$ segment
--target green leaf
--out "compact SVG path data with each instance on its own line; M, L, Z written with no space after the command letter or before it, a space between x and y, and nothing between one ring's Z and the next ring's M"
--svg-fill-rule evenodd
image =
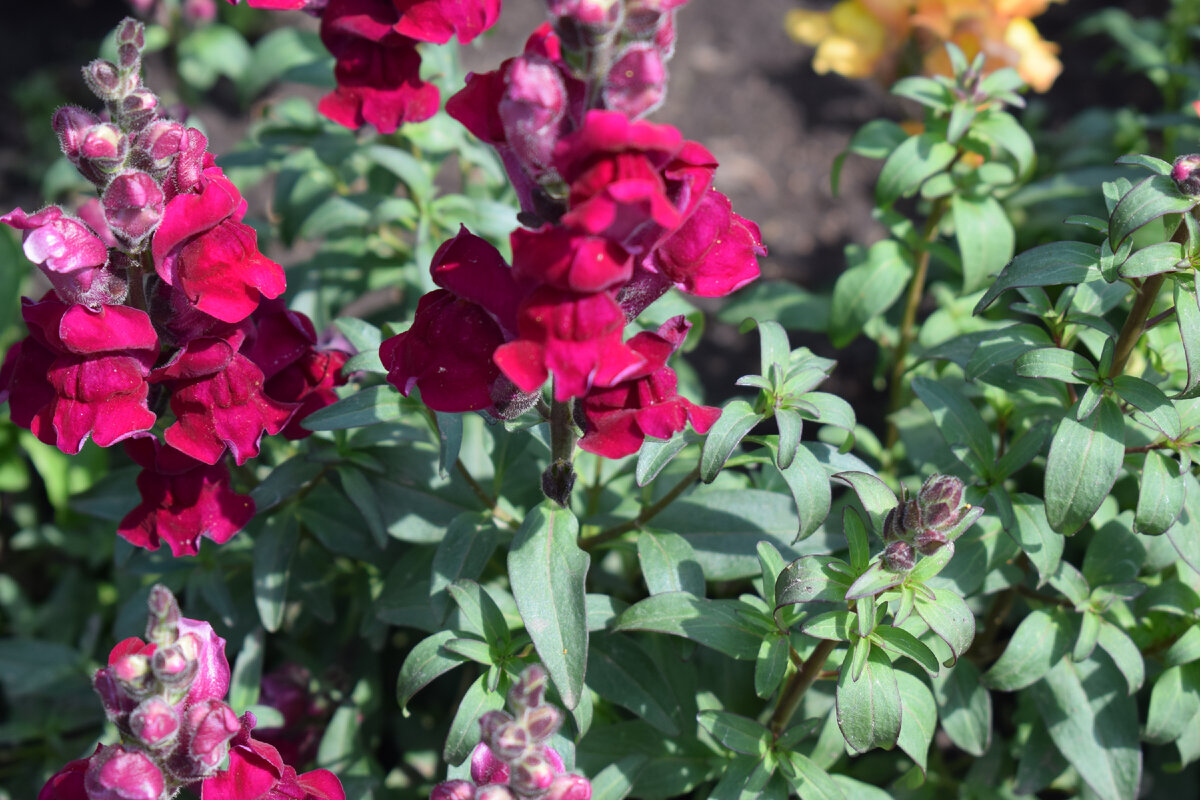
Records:
M789 752L785 755L783 763L787 765L784 770L790 784L802 800L847 800L847 796L835 779L810 758L800 753ZM792 774L786 773L789 766Z
M1188 376L1186 386L1176 395L1176 399L1188 399L1200 396L1200 297L1198 297L1196 282L1177 279L1174 283L1174 301L1177 323L1181 338L1186 362Z
M489 519L478 514L464 513L454 518L448 528L434 555L431 570L430 596L440 619L444 620L447 603L446 588L460 580L475 580L480 576L498 544L497 532Z
M850 587L846 590L845 600L852 601L876 596L887 590L904 582L907 577L906 573L892 571L886 568L881 561L876 561L870 565L868 569L858 576Z
M1115 665L1125 678L1128 686L1128 693L1133 696L1144 684L1145 672L1144 659L1140 650L1128 635L1117 626L1102 620L1097 644L1110 656Z
M703 445L700 462L700 477L703 482L710 483L714 480L734 450L753 427L765 418L745 400L735 399L726 404L720 417L707 434Z
M217 23L195 28L178 42L177 67L179 74L190 86L200 90L206 90L212 87L220 76L227 77L236 83L252 62L252 52L246 41L237 30L229 26Z
M301 424L309 431L336 430L360 427L393 420L402 416L401 396L392 386L386 384L362 390L308 415Z
M847 653L839 674L836 695L836 714L839 727L849 748L858 753L863 753L875 747L890 749L896 745L900 734L901 720L901 698L894 669L884 651L871 647L859 680L853 680L851 665L853 653Z
M1068 535L1075 533L1089 521L1111 489L1120 471L1124 456L1124 420L1117 403L1105 397L1090 415L1078 422L1070 413L1061 420L1050 447L1045 475L1046 516L1052 528Z
M587 685L605 699L630 711L643 719L667 736L680 736L681 728L677 718L678 708L671 700L672 694L663 672L645 652L627 636L615 634L593 636L590 642L588 656Z
M1169 176L1172 170L1172 166L1169 162L1148 155L1140 154L1128 154L1119 157L1113 162L1118 165L1137 166L1143 167L1156 174Z
M270 516L262 531L255 539L253 569L254 601L264 628L272 633L278 630L282 622L292 560L299 543L299 527L294 513L277 513Z
M448 477L451 470L458 460L463 438L463 414L451 414L435 411L439 444L439 460L438 467L440 476L444 479Z
M485 666L490 666L494 663L493 648L486 642L470 638L457 638L446 642L443 646L444 650L451 653Z
M803 418L797 410L789 407L780 407L775 410L775 417L779 432L778 441L779 445L775 464L781 471L786 470L791 466L800 447L803 428Z
M890 205L900 198L916 193L925 180L949 167L958 149L931 133L923 133L904 140L883 163L880 178L875 186L875 200L878 205Z
M768 750L771 735L767 728L753 720L730 712L710 709L699 712L697 719L701 726L725 747L735 752L750 755L762 755Z
M897 506L899 502L892 490L876 476L865 472L846 471L837 473L833 477L851 487L870 518L872 529L881 533L887 513ZM865 558L860 566L855 568L860 571L866 565Z
M1138 501L1135 514L1134 529L1139 533L1149 535L1161 535L1171 528L1182 513L1186 490L1186 484L1179 472L1177 463L1157 450L1150 450L1146 454L1140 482Z
M638 452L638 458L635 473L635 479L638 486L645 486L655 479L658 475L689 443L689 439L686 434L680 433L668 440L662 440L647 438Z
M1096 378L1096 367L1088 358L1079 353L1055 347L1034 348L1023 353L1013 363L1016 374L1022 377L1033 378L1044 378L1070 384L1082 384Z
M1144 380L1126 375L1118 375L1113 380L1113 387L1122 400L1141 411L1149 422L1166 437L1173 440L1180 438L1182 432L1179 413L1172 403L1158 387Z
M1189 629L1173 643L1162 656L1162 661L1165 666L1173 666L1187 664L1200 660L1200 627L1193 626Z
M506 619L498 604L487 589L473 580L461 579L447 586L448 592L460 610L464 626L471 632L481 637L490 644L505 645L511 638Z
M915 662L931 675L937 675L941 669L936 656L931 649L913 635L904 629L885 625L878 625L875 629L871 637L874 643L888 651L907 657Z
M376 144L363 148L368 156L375 162L396 176L404 183L412 197L418 201L422 201L433 196L433 170L429 161L423 160L404 150L383 144Z
M1109 241L1115 251L1135 231L1152 221L1168 214L1180 214L1191 210L1200 200L1196 198L1183 195L1170 177L1163 175L1152 175L1135 184L1120 200L1110 216Z
M1200 713L1200 663L1195 663L1167 668L1157 679L1152 690L1144 734L1144 738L1151 743L1164 744L1178 739L1196 715Z
M665 531L644 531L639 536L637 545L642 574L651 595L667 592L688 592L698 597L703 597L705 593L704 573L696 559L695 552L687 540L677 534Z
M942 728L955 746L974 756L982 756L990 747L992 731L992 705L990 693L981 683L979 670L971 661L964 659L959 661L953 669L943 671L940 675L933 678L933 691L939 710Z
M856 626L856 614L842 609L822 613L805 620L801 624L801 630L809 637L834 641L849 642L854 636L853 632Z
M791 464L779 471L786 482L795 502L800 525L796 537L797 541L808 537L818 529L828 516L831 503L831 490L828 475L811 451L802 445L796 449Z
M778 688L786 673L789 661L790 642L788 638L782 635L777 635L763 640L755 665L755 693L759 698L766 699L770 698Z
M926 773L928 752L937 726L937 708L930 690L922 679L901 670L895 670L894 674L900 696L903 711L898 742L899 747L913 760L922 773Z
M963 598L951 589L926 587L934 595L931 599L921 592L917 593L914 610L931 631L947 645L952 655L944 665L952 666L969 648L974 638L975 628L975 617Z
M910 99L935 110L943 111L949 109L954 102L954 98L949 89L939 81L923 76L911 76L900 79L893 84L890 90L892 94ZM931 134L922 134L928 139L937 142L936 137Z
M1003 292L1014 288L1084 283L1097 270L1101 251L1098 246L1077 242L1062 241L1036 247L1018 254L1004 269L975 307L974 313L979 314L995 301Z
M230 685L229 705L239 714L258 702L262 677L264 630L256 626L243 637L241 646L231 672Z
M736 600L706 600L684 592L654 595L640 601L623 611L612 628L617 631L638 630L659 632L685 638L716 650L738 660L752 660L757 658L762 635L739 611L745 607Z
M1140 782L1142 757L1138 739L1138 719L1135 699L1125 696L1120 675L1110 663L1095 660L1077 664L1063 657L1030 691L1055 745L1094 792L1104 800L1126 800L1137 795Z
M443 751L444 761L456 766L466 760L480 739L479 717L490 711L503 709L505 702L504 694L488 691L486 684L488 676L486 672L474 681L463 697L450 726Z
M1118 268L1118 274L1123 278L1130 279L1147 277L1153 275L1174 271L1183 259L1182 246L1175 242L1160 242L1143 248L1131 254Z
M986 476L996 458L990 431L971 402L962 395L945 384L921 376L912 380L913 390L930 411L940 433L952 451L977 475Z
M1068 651L1072 644L1071 637L1061 616L1037 608L1023 619L1012 636L1003 654L982 677L983 684L991 688L1008 691L1026 688L1044 677L1051 669Z
M868 249L864 262L848 269L839 276L835 284L831 303L829 336L834 346L840 348L849 344L859 333L869 320L887 311L902 294L912 274L912 254L899 242L889 239L875 243Z
M627 756L607 765L590 780L592 792L592 800L623 800L632 790L637 777L650 760L648 756L642 755Z
M957 244L961 256L963 277L962 293L967 294L985 286L991 276L1001 271L1013 256L1015 237L1012 225L1002 207L995 198L988 196L978 199L968 199L954 193L951 200L951 210Z
M566 707L573 710L579 702L587 661L588 636L586 622L585 583L591 557L577 546L578 523L570 511L558 507L550 501L545 501L528 513L511 546L508 558L508 573L514 596L527 630Z
M999 110L999 106L993 106L978 116L972 127L972 133L989 139L996 147L1008 151L1017 163L1018 171L1022 177L1028 177L1032 171L1035 159L1035 149L1030 135L1020 123L1010 114Z
M1014 539L1037 569L1039 577L1038 586L1042 585L1051 578L1057 570L1064 548L1064 537L1049 527L1042 502L1032 495L1022 493L1013 497L1012 505L1015 521L1015 525L1005 531Z
M397 682L396 694L402 712L407 716L407 702L418 692L435 679L467 661L467 659L444 649L446 643L459 637L459 631L444 630L435 633L416 644L408 653L401 667Z
M790 563L778 577L775 584L776 609L788 605L812 602L843 602L847 591L852 582L849 572L851 567L836 557L815 555L802 557Z

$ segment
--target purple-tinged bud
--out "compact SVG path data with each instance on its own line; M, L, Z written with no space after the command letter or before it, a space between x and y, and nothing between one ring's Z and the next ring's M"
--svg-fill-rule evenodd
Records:
M557 707L547 704L528 708L521 718L521 723L528 732L530 738L534 741L542 741L549 738L560 728L563 721L563 714Z
M921 507L916 498L910 498L900 506L899 515L899 527L901 531L901 537L908 541L920 530L924 527Z
M148 173L132 170L117 175L105 189L102 199L106 219L112 232L132 251L138 250L161 222L165 206L165 199L159 184ZM176 605L176 626L178 618L178 609Z
M216 634L209 623L184 617L179 622L180 637L176 646L180 647L189 659L198 664L198 670L186 697L186 703L190 704L209 699L223 699L229 691L230 669L225 653L225 640Z
M926 507L925 508L922 515L924 524L930 528L945 528L953 525L958 520L959 516L956 509L953 512L949 506L944 503L937 503Z
M151 659L142 653L134 653L122 657L110 665L111 674L123 690L129 695L136 698L144 697L154 689L155 676L151 666Z
M510 772L508 764L498 758L485 742L480 742L472 752L470 771L471 779L479 786L490 784L503 784L508 782Z
M141 58L141 49L131 44L123 44L118 46L118 58L117 65L120 70L128 72L136 70L140 68Z
M957 511L963 500L964 485L963 481L956 477L947 475L934 474L925 481L918 494L917 500L923 509L936 503L942 503Z
M1171 176L1180 192L1189 196L1200 196L1200 154L1190 154L1180 156L1175 160L1172 167Z
M513 722L502 726L488 744L498 758L507 762L511 762L521 757L530 746L530 734L521 723Z
M883 551L882 562L887 570L898 573L906 573L912 570L915 565L915 554L912 546L903 541L896 541L887 545Z
M189 658L178 644L156 648L151 660L151 667L156 678L176 694L185 693L197 673L198 665L194 658Z
M83 77L90 90L98 97L106 102L118 100L123 94L124 86L120 72L114 63L101 59L96 59L83 68Z
M204 158L208 143L206 138L201 132L194 128L186 128L181 141L177 158L175 164L174 173L175 193L185 193L193 188L199 181L204 168Z
M126 749L123 745L110 745L99 750L90 758L88 768L84 778L84 786L88 800L159 800L165 789L164 777L158 766L145 754L139 751Z
M191 706L185 712L184 725L187 759L193 776L211 775L224 759L228 751L228 743L240 729L240 720L229 706L220 700L210 699Z
M900 540L902 533L899 520L901 516L900 506L889 510L884 521L882 537L885 543Z
M561 41L564 48L570 51L585 51L604 46L621 27L624 19L624 5L622 0L548 0L547 4L553 20L553 26Z
M180 607L173 593L163 584L155 584L151 589L147 600L148 616L145 636L148 641L160 646L173 644L178 639L178 628L181 617Z
M928 556L932 555L948 544L947 540L945 535L939 531L934 529L928 529L918 533L914 543L917 550L923 555Z
M109 123L101 123L91 127L84 136L80 146L79 161L93 166L103 173L110 173L123 168L129 149L129 140L116 125Z
M115 33L116 41L118 45L131 45L140 50L145 46L144 32L145 28L144 24L137 20L131 17L126 17L119 24Z
M476 796L476 787L471 782L464 780L452 780L443 782L435 786L430 795L430 800L473 800Z
M52 120L52 126L59 138L61 150L73 164L78 161L83 141L89 130L101 122L98 116L87 110L73 106L63 106L56 111Z
M130 696L114 675L110 667L97 670L93 679L93 687L101 699L107 718L119 726L123 726L123 722L129 713L135 708L136 700Z
M626 14L623 32L632 38L653 39L663 26L671 23L674 9L685 4L689 0L626 0Z
M180 720L177 712L162 696L154 695L143 701L131 712L129 719L129 729L140 742L152 750L164 749L172 745L175 741L180 728Z
M551 784L544 800L590 800L592 793L592 789L589 781L581 776L569 773L557 775Z
M498 113L504 129L506 138L515 155L523 164L533 167L527 171L535 175L550 167L555 145L559 141L567 103L567 92L560 69L549 60L537 55L530 54L514 58L506 74L506 87L498 106Z
M537 706L542 704L550 676L541 664L531 664L523 670L517 682L508 693L508 702L515 711L519 712L528 707Z
M168 169L179 152L184 139L185 128L181 123L170 120L160 119L149 123L138 136L134 144L134 151L143 155L145 162L144 166L152 172L161 173Z
M565 764L560 754L552 747L544 744L541 750L543 756L546 760L554 769L556 774L565 771Z
M212 21L215 17L217 12L215 0L184 0L182 12L185 19L193 23L206 22Z
M507 786L495 784L484 786L479 788L476 793L475 800L516 800L515 795Z
M159 107L159 97L145 88L134 88L120 103L119 115L126 128L131 131L138 131L157 118Z
M515 792L521 795L537 795L546 791L550 786L556 774L554 767L543 757L534 753L529 753L522 757L516 763L512 764L509 784Z
M491 742L500 728L505 725L513 722L515 718L503 711L493 710L486 713L479 718L479 722L481 730L481 740L484 742Z
M633 119L646 115L661 105L666 95L667 73L662 57L655 45L647 42L634 42L625 48L618 56L608 74L602 94L606 108L620 112Z

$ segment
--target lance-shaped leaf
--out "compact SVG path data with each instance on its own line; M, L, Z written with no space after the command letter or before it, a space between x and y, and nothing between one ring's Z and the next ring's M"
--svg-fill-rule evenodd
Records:
M966 294L978 290L994 274L1000 271L1013 256L1015 236L1012 225L999 202L991 196L975 199L968 199L955 193L951 198L951 212L954 224L956 240L961 257L963 278L962 292Z
M870 246L863 262L848 269L839 276L834 288L831 303L829 337L835 347L845 347L855 338L869 320L887 311L902 294L913 271L911 252L897 241L888 239Z
M1185 665L1170 667L1159 675L1152 689L1144 736L1151 743L1164 744L1178 739L1200 711L1200 661Z
M895 670L894 674L902 702L902 717L898 745L914 762L922 773L926 773L928 752L937 726L937 708L933 697L926 683L920 678L901 670Z
M887 569L881 561L876 561L869 566L867 570L862 573L846 591L845 600L852 601L875 596L904 582L908 573L897 572Z
M953 669L944 671L933 679L934 696L938 706L942 727L955 745L966 752L976 756L982 756L990 746L992 730L992 704L990 694L980 681L980 673L973 663L965 659L957 663Z
M741 612L748 607L736 600L706 600L685 592L673 592L651 596L631 606L621 613L613 627L616 631L633 630L653 631L686 638L740 660L752 660L757 657L762 635Z
M473 682L464 695L450 726L443 752L443 759L454 766L464 762L482 736L477 719L489 711L498 710L504 707L505 698L502 693L489 691L486 684L488 676L486 672Z
M475 580L480 576L497 545L497 534L494 526L483 514L465 513L455 518L448 528L434 555L431 570L430 594L432 604L442 620L448 608L448 595L444 592L450 585L460 580Z
M1088 358L1079 353L1055 347L1045 347L1026 351L1013 362L1014 371L1022 377L1035 378L1045 378L1071 384L1081 384L1096 378L1096 369Z
M282 623L293 558L299 543L299 527L295 514L290 512L273 514L254 541L253 580L255 604L264 628L271 633L276 632Z
M1062 241L1036 247L1019 254L1008 264L974 309L976 314L982 312L1004 292L1012 288L1084 283L1093 272L1098 272L1100 255L1100 248L1096 245L1074 242Z
M800 525L796 539L798 541L808 537L819 528L829 514L831 502L831 491L828 475L820 463L808 448L802 445L796 448L791 461L787 467L780 469L780 473L787 484L795 502Z
M766 752L772 737L768 729L754 720L730 712L709 709L700 712L697 719L701 726L726 747L736 752L748 755L760 755Z
M1153 220L1158 219L1168 214L1182 214L1193 208L1200 199L1182 194L1172 179L1163 175L1152 175L1135 184L1120 200L1110 216L1109 241L1115 251L1135 231Z
M1136 693L1144 683L1145 675L1144 659L1140 650L1130 637L1117 626L1102 620L1097 644L1107 653L1127 681L1129 695Z
M890 661L882 650L871 647L860 675L856 681L852 676L853 651L848 653L840 669L836 693L836 714L839 727L848 746L856 752L863 753L875 747L890 749L895 746L900 735L901 717L901 699L895 673Z
M1188 376L1186 386L1176 395L1176 399L1188 399L1200 396L1200 299L1195 282L1177 279L1174 283L1174 295L1175 315L1183 346Z
M1049 527L1041 500L1031 495L1022 493L1015 496L1012 503L1015 524L1005 531L1014 539L1037 569L1039 577L1038 587L1042 585L1053 576L1057 569L1064 549L1064 537Z
M512 591L526 628L566 707L573 710L579 702L587 661L588 640L585 601L585 582L591 558L577 546L578 524L571 512L546 501L530 510L514 539L508 556L508 571Z
M919 376L912 381L913 390L930 411L940 433L949 447L976 475L985 476L995 460L995 453L989 429L975 408L967 398L945 384Z
M834 556L803 556L789 564L780 574L776 581L775 592L777 608L798 603L821 602L843 602L847 590L852 582L849 573L849 565Z
M1178 439L1181 434L1181 425L1179 413L1173 404L1157 386L1141 379L1125 375L1118 375L1113 380L1113 388L1123 400L1144 414L1148 422L1169 439Z
M1142 757L1138 735L1138 720L1136 700L1125 695L1122 677L1107 660L1093 660L1077 664L1064 657L1030 691L1054 744L1098 797L1104 800L1124 800L1137 796L1142 769Z
M898 505L898 500L890 488L876 476L865 472L848 471L836 473L833 478L851 486L870 518L873 531L882 531L884 521L888 512Z
M651 594L660 594L666 592L688 592L699 597L704 597L705 585L704 575L693 548L687 540L677 534L665 531L645 531L639 535L637 549L643 577Z
M781 762L781 768L789 783L802 800L847 800L847 795L833 778L813 760L802 754L789 751Z
M1182 246L1175 242L1161 242L1143 248L1132 253L1118 268L1119 277L1130 279L1141 278L1176 270L1183 258Z
M933 595L932 600L923 593L916 593L915 611L921 619L937 637L943 640L950 650L952 655L944 665L952 666L969 648L974 638L976 624L974 616L964 599L951 589L927 587Z
M644 650L626 636L618 634L605 634L593 638L590 644L588 660L587 684L605 699L629 710L668 736L679 736L681 728L676 717L678 709L671 700L672 695L664 674Z
M1047 518L1052 528L1068 535L1075 533L1089 521L1111 489L1120 471L1124 456L1124 418L1114 400L1104 398L1093 412L1079 422L1070 413L1061 420L1052 442L1047 460L1044 488Z
M1136 532L1148 535L1159 535L1171 528L1182 512L1186 491L1186 484L1179 472L1177 463L1156 450L1149 450L1146 455L1141 477L1134 523Z
M644 486L654 480L657 476L689 443L689 439L686 433L681 432L667 440L646 439L639 451L635 475L638 486Z
M982 682L988 687L1005 691L1011 691L1027 687L1039 680L1065 655L1072 646L1074 637L1062 616L1038 608L1023 619L1012 636L1003 654L982 677Z
M337 430L367 426L396 419L402 415L401 396L392 386L386 384L365 389L310 414L303 419L302 426L312 431Z
M952 162L957 151L955 147L933 134L927 133L911 137L895 148L884 163L876 188L876 202L880 205L887 205L899 198L916 192L926 179L944 169Z
M904 629L887 625L878 625L871 636L873 642L888 651L902 655L914 661L931 675L939 674L939 665L936 655L914 635Z
M708 432L703 445L700 463L700 476L702 481L711 484L733 451L754 426L763 419L763 415L759 413L745 400L735 399L728 402L722 411L721 416Z

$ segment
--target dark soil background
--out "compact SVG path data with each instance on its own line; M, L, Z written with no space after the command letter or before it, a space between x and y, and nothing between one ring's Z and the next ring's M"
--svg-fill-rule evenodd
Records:
M771 253L762 263L765 278L787 279L813 290L828 289L844 265L842 250L849 242L870 243L884 235L870 217L870 197L878 163L851 158L844 169L840 196L833 198L829 184L830 164L860 124L879 115L899 119L913 113L875 84L812 72L810 49L788 40L781 25L786 11L797 6L822 7L833 3L811 0L693 0L678 13L678 49L671 66L669 99L652 119L678 126L686 137L702 141L720 160L716 186L732 197L736 211L758 223ZM4 0L6 23L0 37L0 209L40 207L38 170L54 158L58 147L49 127L49 114L63 101L95 106L79 78L79 67L94 57L98 41L130 10L124 0L46 0L33 4ZM1114 3L1097 0L1071 0L1036 20L1045 37L1062 45L1065 72L1045 99L1051 127L1090 105L1136 104L1152 109L1157 92L1141 77L1097 72L1097 58L1109 49L1108 42L1072 37L1071 27L1088 13ZM728 396L743 366L757 363L757 339L713 321L692 360L710 387L710 402ZM859 418L876 423L869 408L882 406L882 394L870 385L875 351L866 341L834 353L822 336L795 335L793 339L841 362L829 387L861 409ZM507 0L498 28L464 52L468 67L486 71L520 50L529 32L545 18L542 0ZM194 109L209 130L216 153L229 148L240 138L242 122L232 103L222 103L219 84L210 104ZM279 24L315 25L305 14L280 12ZM1140 15L1163 11L1168 0L1138 3Z

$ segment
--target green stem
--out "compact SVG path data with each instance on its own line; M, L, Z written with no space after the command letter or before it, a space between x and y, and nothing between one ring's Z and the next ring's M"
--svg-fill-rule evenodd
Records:
M1151 275L1142 283L1129 314L1120 332L1115 349L1110 377L1121 375L1133 350L1145 329L1149 313L1165 280L1165 274Z
M784 731L807 691L818 677L825 662L838 643L831 640L821 640L813 652L796 673L788 680L776 708L771 717L768 725L773 737L777 739Z
M644 508L635 519L624 522L606 529L595 535L582 540L579 546L585 550L591 550L619 537L625 533L640 527L662 511L699 479L700 469L698 464L694 469L656 502Z
M949 206L947 198L940 198L935 204L925 224L922 238L926 245L918 255L916 272L910 284L898 339L893 354L893 364L889 387L888 422L885 447L890 450L899 439L898 429L891 420L891 415L900 408L903 398L903 378L906 371L905 363L909 349L916 336L916 319L924 293L931 253L929 246L937 237L941 222Z

